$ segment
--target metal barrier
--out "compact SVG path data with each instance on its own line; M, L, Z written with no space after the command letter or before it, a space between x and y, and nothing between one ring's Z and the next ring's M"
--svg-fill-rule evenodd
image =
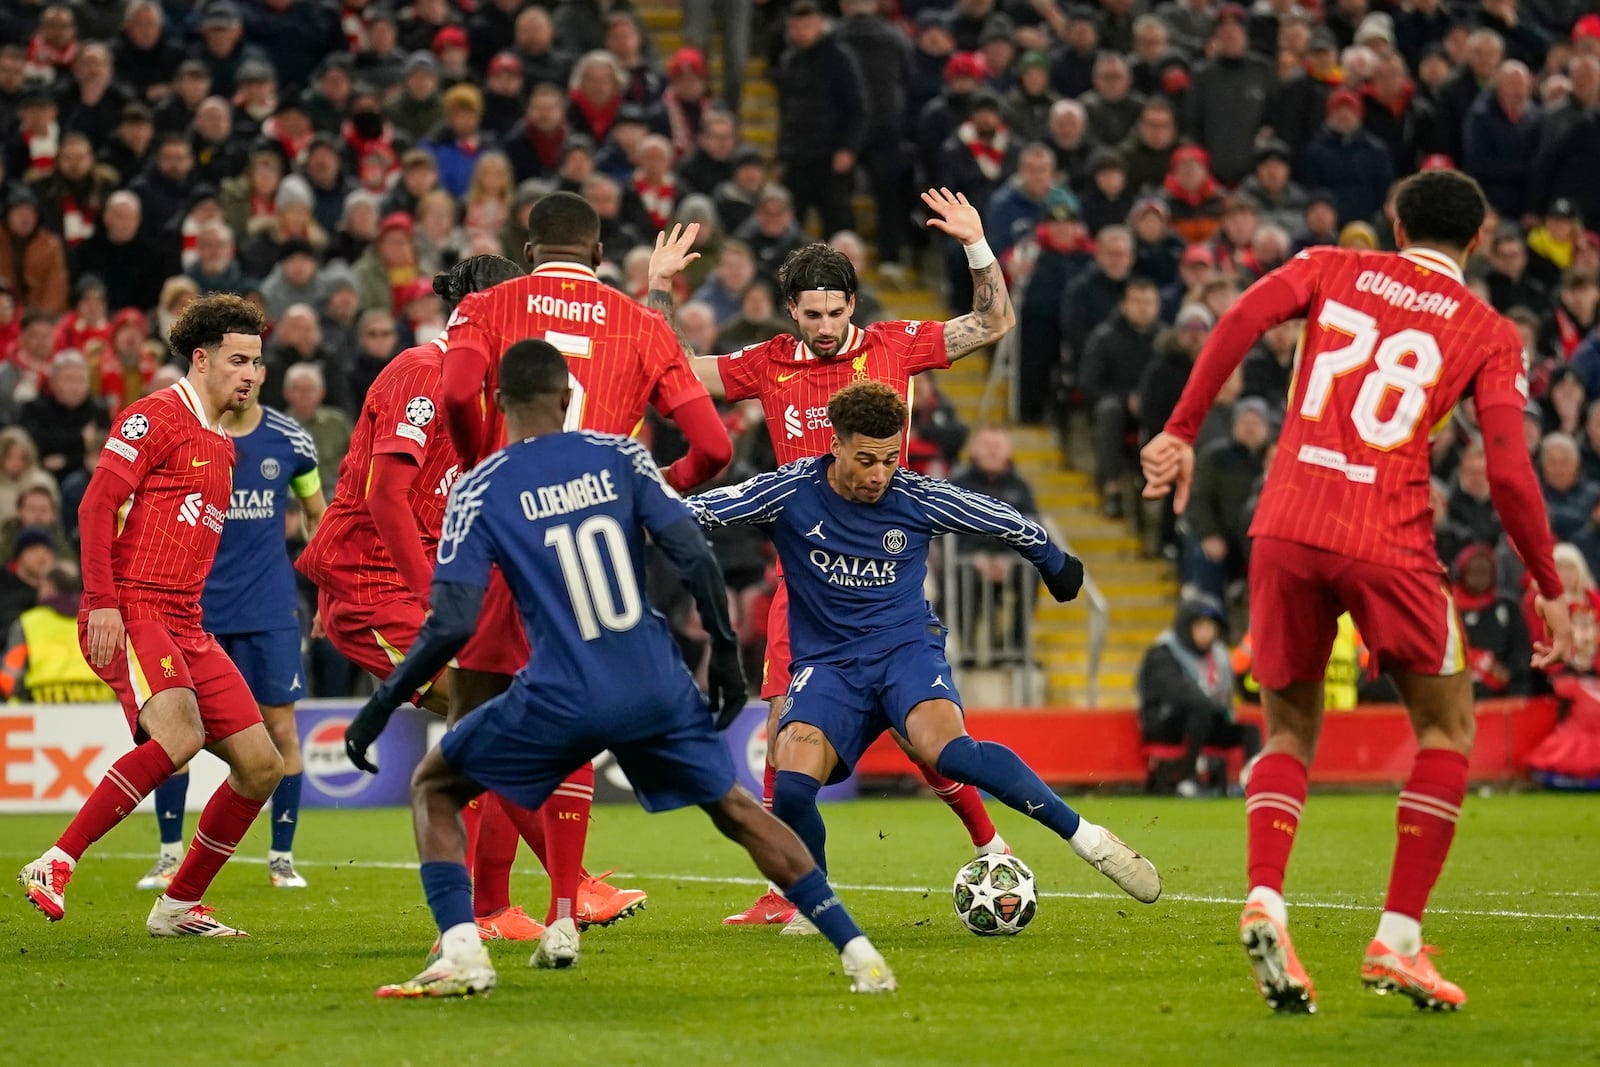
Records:
M1098 706L1098 685L1102 658L1110 627L1110 614L1108 601L1086 566L1079 600L1086 605L1089 615L1089 654L1087 690L1085 696L1085 706L1092 708ZM1058 545L1070 554L1076 555L1070 543L1050 516L1042 516L1040 521Z
M939 613L949 627L947 646L951 662L962 672L998 672L1009 677L1010 691L1002 700L1012 706L1037 706L1045 703L1046 687L1037 661L1032 619L1041 587L1033 569L1008 549L997 545L991 550L963 548L957 535L949 534L938 540L938 567L929 571L939 576L934 591L939 599ZM1082 706L1097 707L1101 663L1110 625L1109 603L1087 569L1079 599L1088 612L1089 637L1087 686ZM980 573L975 560L980 553L1007 561L1003 579L997 582ZM1040 520L1057 543L1071 554L1071 545L1048 516Z
M952 663L963 671L999 672L1010 677L1009 703L1014 706L1037 706L1045 702L1045 685L1036 657L1033 616L1041 588L1035 572L1026 562L1001 545L985 548L951 534L940 539L939 591L941 614L949 627L948 649ZM1089 663L1086 705L1092 708L1097 703L1100 663L1109 627L1109 611L1105 596L1086 572L1081 597L1089 613ZM1005 572L998 582L979 571L976 560L981 556L1003 561ZM1041 520L1055 541L1070 553L1072 548L1048 516Z

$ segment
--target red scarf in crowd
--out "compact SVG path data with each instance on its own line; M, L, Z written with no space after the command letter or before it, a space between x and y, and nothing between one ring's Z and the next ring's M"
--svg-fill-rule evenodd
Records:
M1575 321L1572 315L1559 301L1555 307L1554 317L1563 358L1569 361L1582 342L1587 330Z
M559 168L562 158L563 150L569 134L566 124L563 123L551 132L543 132L525 124L525 136L537 155L541 165L545 170L554 171Z
M99 363L99 394L115 416L122 407L141 396L159 366L159 361L150 351L148 346L140 345L134 365L125 365L117 355L113 348L115 334L125 323L136 326L142 336L149 332L145 316L136 309L129 308L118 312L111 320L111 335L113 343L108 343Z
M1218 193L1218 182L1208 173L1205 180L1198 189L1191 191L1186 189L1178 182L1174 173L1170 173L1163 181L1163 189L1173 200L1186 204L1192 208L1198 208Z
M68 247L74 247L95 233L98 217L98 211L94 204L80 202L73 194L68 193L61 199L62 237Z
M585 119L597 144L604 142L613 124L623 101L620 95L605 104L596 104L574 89L569 95L571 99Z
M988 181L999 181L1003 171L1009 136L1004 126L1000 126L991 140L985 141L980 137L973 123L965 122L958 127L957 135L962 144L972 153L982 174Z
M366 23L362 10L344 6L340 14L340 28L346 39L349 53L365 52L369 46L369 37Z
M677 186L676 179L670 172L659 182L652 183L642 172L636 171L632 180L633 187L656 229L664 229L670 221L676 198Z
M45 131L36 133L23 129L18 131L24 143L28 157L28 170L53 170L60 146L61 134L59 123L53 121ZM20 179L24 175L15 175L11 176Z
M685 103L679 99L674 89L669 86L661 95L661 104L668 121L670 139L674 148L675 158L680 161L687 157L694 149L700 118L703 113L704 101L700 102L692 118Z
M41 35L35 34L28 43L25 60L25 77L53 82L59 72L70 76L70 68L78 56L79 44L76 40L61 49L52 48L43 39Z

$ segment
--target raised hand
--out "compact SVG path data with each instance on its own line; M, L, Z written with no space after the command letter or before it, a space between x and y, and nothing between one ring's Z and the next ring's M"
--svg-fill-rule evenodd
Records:
M670 231L664 230L658 234L649 262L648 276L652 288L670 288L671 280L691 263L700 258L700 252L691 251L700 227L698 223L685 224L674 224Z
M928 221L928 225L954 238L964 245L975 244L984 237L981 217L977 209L971 205L962 193L953 193L947 188L927 190L921 194L921 199L933 214Z

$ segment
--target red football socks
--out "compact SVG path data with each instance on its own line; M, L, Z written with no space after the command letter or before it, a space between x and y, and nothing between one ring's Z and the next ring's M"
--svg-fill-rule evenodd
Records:
M228 781L224 781L210 799L201 814L191 846L166 893L168 900L184 902L200 902L210 884L248 830L268 798L254 800L238 794Z
M559 785L540 810L545 818L546 868L551 880L551 904L545 920L546 925L574 915L574 903L582 874L582 863L593 800L594 771L592 763L585 763Z
M466 838L464 864L470 871L475 865L477 845L483 802L487 794L482 794L467 803L461 813Z
M762 802L764 809L770 812L772 808L772 803L775 789L777 770L773 764L769 762L764 766Z
M979 847L987 844L995 838L997 832L983 802L980 792L975 786L956 782L940 774L930 766L917 762L918 769L927 784L950 808L961 821L968 833L974 846Z
M1421 920L1428 898L1438 879L1450 848L1468 784L1468 757L1449 749L1419 749L1411 772L1399 796L1397 812L1397 845L1384 910Z
M1248 826L1248 888L1263 887L1281 894L1287 865L1308 790L1308 768L1295 757L1280 752L1262 756L1257 762L1246 790L1246 807Z
M509 882L518 844L517 831L498 796L484 792L478 799L480 810L476 847L471 868L473 885L473 901L475 918L485 918L510 906Z
M119 758L111 767L55 844L76 861L93 844L123 820L147 795L173 774L175 768L168 754L155 740L149 740Z

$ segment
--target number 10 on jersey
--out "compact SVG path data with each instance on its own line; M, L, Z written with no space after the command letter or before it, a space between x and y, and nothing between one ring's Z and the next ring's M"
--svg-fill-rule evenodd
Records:
M637 625L642 615L642 603L625 535L618 521L609 515L595 515L575 527L563 525L547 529L544 544L555 549L581 636L586 641L598 640L602 631L625 632ZM605 557L610 559L609 575Z

